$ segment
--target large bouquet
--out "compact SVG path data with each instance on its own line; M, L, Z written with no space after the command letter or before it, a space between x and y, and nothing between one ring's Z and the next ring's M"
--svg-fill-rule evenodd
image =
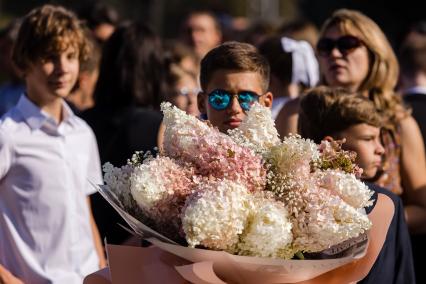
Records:
M120 213L137 233L156 238L150 240L162 248L193 261L201 259L193 254L200 249L224 252L235 255L286 260L299 258L329 258L346 261L335 262L316 273L304 273L305 277L297 280L308 279L353 259L355 253L359 253L359 248L365 249L365 233L372 225L363 208L372 205L372 193L357 177L361 171L354 163L354 154L341 150L341 143L334 141L324 141L319 145L295 135L280 140L269 110L256 103L238 128L230 131L228 135L223 134L209 124L189 115L168 103L162 103L165 129L163 149L155 156L148 153L136 153L125 167L118 168L108 163L103 166L105 185L101 186L100 191ZM300 262L304 260L289 260ZM189 251L191 256L185 254Z

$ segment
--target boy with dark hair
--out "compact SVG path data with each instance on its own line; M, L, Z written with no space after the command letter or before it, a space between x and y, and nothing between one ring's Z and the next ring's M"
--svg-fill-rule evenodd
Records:
M298 123L302 137L312 139L317 143L328 137L341 140L345 138L346 142L342 145L344 149L353 151L357 153L356 162L363 170L361 179L365 181L374 177L381 166L381 156L385 153L380 141L380 128L382 124L381 118L371 101L359 94L348 94L344 89L334 89L327 87L318 87L310 90L301 100ZM405 221L403 207L401 199L390 191L371 184L367 185L376 192L372 199L378 200L378 194L385 195L392 200L394 207L393 216L382 216L383 223L387 218L392 218L386 235L386 239L372 268L366 277L358 283L415 283L410 239ZM371 212L378 202L371 207L366 209L367 213Z
M371 103L366 98L356 95L349 95L342 89L332 89L325 87L319 87L308 92L301 102L301 108L299 112L299 120L300 134L304 137L312 139L316 143L320 143L325 137L330 136L334 139L340 140L347 139L342 148L353 151L357 153L356 163L363 169L363 174L362 178L366 179L373 178L380 169L382 156L384 153L384 149L380 141L380 129L382 122L381 118Z
M0 282L17 281L16 277L27 283L81 283L85 276L105 265L103 250L98 231L92 217L88 195L95 191L88 182L102 183L98 151L95 138L90 128L80 119L75 116L64 101L76 82L79 70L79 65L88 55L88 47L80 23L74 14L64 8L49 5L45 5L31 11L23 20L13 52L13 60L23 73L28 91L21 97L17 105L4 115L0 122Z
M230 129L237 128L240 124L253 103L257 101L261 104L267 107L271 107L273 98L272 92L268 92L270 69L268 63L264 57L260 55L255 47L247 43L231 42L227 42L209 51L201 61L200 82L202 90L198 96L198 106L201 113L207 119L222 132L226 133Z
M215 14L210 11L206 10L194 10L189 13L186 17L185 22L183 26L183 31L182 38L185 43L192 47L197 56L199 61L210 50L218 45L222 42L222 31L221 26Z

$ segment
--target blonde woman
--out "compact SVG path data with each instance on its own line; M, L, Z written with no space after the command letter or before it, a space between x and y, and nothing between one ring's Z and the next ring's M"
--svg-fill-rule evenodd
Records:
M343 87L352 92L358 91L373 101L376 108L385 119L386 123L382 132L382 142L385 148L385 154L383 169L374 182L404 197L406 219L410 229L414 233L426 233L426 160L422 137L418 125L401 103L400 97L393 92L397 82L399 69L396 57L387 39L379 27L368 17L357 11L343 9L335 12L324 24L321 30L317 50L323 83L333 87ZM277 120L277 125L282 136L297 132L297 125L299 106L299 100L293 100L284 107Z

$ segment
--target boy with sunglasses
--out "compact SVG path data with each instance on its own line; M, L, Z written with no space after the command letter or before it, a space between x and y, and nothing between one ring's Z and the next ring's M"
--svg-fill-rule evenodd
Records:
M272 93L268 92L270 69L266 59L260 55L255 47L247 43L231 42L227 42L209 51L201 62L200 81L202 90L198 96L198 106L201 113L214 126L224 133L239 126L252 104L256 101L267 107L271 107L273 98Z

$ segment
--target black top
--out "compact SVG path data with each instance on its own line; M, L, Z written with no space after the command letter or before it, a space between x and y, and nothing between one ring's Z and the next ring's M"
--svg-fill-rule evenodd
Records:
M423 141L426 149L426 94L422 93L412 93L404 96L404 101L411 107L412 111L412 116L417 122L419 126L421 133L423 137ZM412 235L411 239L413 250L413 255L416 277L417 283L426 283L426 270L423 264L424 258L426 254L426 234L421 234L419 235Z
M108 108L96 107L82 113L80 116L91 126L95 134L98 144L100 155L101 164L108 162L112 163L114 166L119 167L127 163L135 151L144 151L153 150L157 145L157 138L159 129L162 119L162 113L153 110L134 107L130 107L116 111L112 111ZM130 234L120 227L117 223L125 224L125 222L107 201L102 198L98 192L91 196L93 214L99 230L102 240L106 237L109 244L120 244L128 238Z
M419 126L425 143L425 148L426 146L426 94L410 94L404 96L404 101L407 105L411 107L412 111L412 115L413 117L417 122Z
M357 283L392 284L407 284L416 283L415 278L412 255L411 244L407 226L405 222L405 218L403 206L401 199L396 195L388 190L377 186L373 184L367 183L370 189L375 191L373 198L377 201L377 194L381 193L389 197L393 201L395 208L394 215L390 224L386 238L382 248L377 259L369 273L364 279ZM371 212L375 205L375 203L366 209L367 213Z

